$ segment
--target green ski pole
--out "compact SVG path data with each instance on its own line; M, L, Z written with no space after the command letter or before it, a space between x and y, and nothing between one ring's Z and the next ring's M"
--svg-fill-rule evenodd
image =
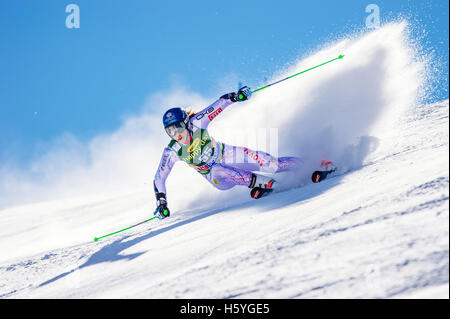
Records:
M341 59L345 56L343 55L339 55L338 57L323 63L315 66L303 71L299 72L295 74L282 79L267 85L252 91L252 93L259 91L276 84L286 80L294 77L311 70L319 67L326 64L336 60L339 59Z
M103 238L119 233L132 228L157 218L157 216L155 216L149 219L136 224L120 230L100 237L95 237L94 240L96 243L99 239Z

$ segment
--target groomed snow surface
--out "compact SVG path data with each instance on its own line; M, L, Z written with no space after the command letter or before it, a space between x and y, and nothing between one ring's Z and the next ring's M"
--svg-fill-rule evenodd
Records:
M362 168L345 175L257 200L207 211L191 210L176 213L164 222L153 221L121 234L93 242L94 233L82 244L44 251L25 257L3 260L0 265L0 297L5 298L389 298L448 298L449 285L448 120L449 105L448 101L423 107L405 119L394 148L388 154L374 154ZM84 203L56 202L13 208L1 212L2 233L11 234L20 231L12 245L33 245L33 241L40 240L33 228L41 228L50 218L54 224L61 218L73 222L73 231L88 224L102 225L102 214L115 215L107 221L112 227L121 225L138 211L146 209L148 194L144 192ZM26 215L29 225L18 230L15 221L17 215Z
M279 127L280 155L305 155L314 160L324 156L352 170L348 173L314 184L305 182L311 171L306 169L298 179L303 185L291 181L283 186L291 189L252 201L246 188L236 188L228 192L217 191L184 164L177 164L168 181L168 197L172 216L164 221L154 220L97 242L92 239L150 218L155 206L151 180L166 138L153 147L147 157L130 159L135 150L143 148L143 140L129 140L130 122L110 138L103 137L90 145L98 145L89 167L79 166L58 175L60 181L68 181L78 191L72 196L46 197L63 184L37 184L29 183L22 196L29 199L36 193L46 200L20 203L20 196L13 198L14 183L2 188L14 201L0 211L0 298L449 298L449 100L429 105L414 105L420 82L420 62L403 62L410 52L404 42L406 25L400 23L387 26L359 38L342 40L301 61L293 69L300 70L341 53L346 57L321 73L318 69L302 79L274 87L250 101L247 107L233 105L216 124L240 123L238 117L257 108L264 110L274 105L282 105L269 118L272 122L266 122L262 111L256 115L259 127ZM144 187L110 192L82 194L80 185L98 185L88 179L99 181L101 166L123 178L123 172L135 172L151 181ZM126 167L111 169L111 160L117 161L122 156L127 157ZM228 141L218 131L212 132L219 140ZM293 138L298 150L288 152ZM10 174L8 180L14 175L23 186L23 176ZM136 180L122 180L127 186Z

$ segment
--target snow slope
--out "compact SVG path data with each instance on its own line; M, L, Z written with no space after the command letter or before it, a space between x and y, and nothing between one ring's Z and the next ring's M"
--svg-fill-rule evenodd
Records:
M151 149L142 153L137 151L146 140L141 136L130 140L134 133L143 131L141 122L154 120L147 116L131 120L119 132L95 140L87 148L92 150L90 165L75 163L72 170L55 170L55 156L46 156L34 169L47 178L41 184L23 174L2 170L3 181L18 180L17 184L2 184L3 194L20 194L0 212L0 298L449 298L449 185L448 100L430 105L415 105L423 79L423 61L416 61L408 43L407 27L403 22L385 26L374 32L344 39L321 49L274 77L290 73L342 53L346 55L341 64L336 63L324 72L308 73L309 77L281 85L254 98L244 110L224 112L211 132L227 143L233 138L223 133L231 121L239 130L248 125L279 128L279 154L300 154L308 160L304 170L299 176L285 176L283 188L305 185L255 201L248 199L248 189L236 188L229 192L219 192L181 164L177 164L168 182L171 217L163 221L151 221L121 234L93 242L93 238L149 218L155 205L150 186L129 187L142 175L153 176L163 142L153 142ZM127 153L127 167L115 162L104 166L123 177L128 166L132 178L123 178L127 188L112 188L102 193L93 193L90 178L107 183L112 180L100 169L103 159ZM314 164L323 155L353 169L350 173L315 184L305 182ZM20 197L31 193L35 189L40 189L41 202L20 202ZM52 180L54 175L70 183L74 189ZM249 123L240 123L257 109L261 109ZM270 110L275 101L290 108ZM151 132L144 136L156 139L158 133ZM294 150L285 135L296 141ZM192 99L203 103L203 98L194 95ZM19 189L16 185L26 182L27 186Z

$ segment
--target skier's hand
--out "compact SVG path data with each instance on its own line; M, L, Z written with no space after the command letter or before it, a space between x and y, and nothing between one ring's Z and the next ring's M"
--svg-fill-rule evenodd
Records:
M154 216L158 218L159 219L163 219L170 216L170 212L167 206L166 206L160 205L162 206L158 206L156 211L154 212Z
M239 102L244 101L250 99L252 92L250 88L246 86L245 86L241 88L240 88L236 94L235 95L235 100Z
M241 102L247 100L251 97L252 92L250 88L246 86L244 86L237 91L239 92L234 92L223 95L223 96L220 97L224 99L229 99L233 102Z
M163 219L170 216L170 212L167 206L167 203L165 198L160 198L157 202L157 208L155 212L154 211L154 216L160 219Z

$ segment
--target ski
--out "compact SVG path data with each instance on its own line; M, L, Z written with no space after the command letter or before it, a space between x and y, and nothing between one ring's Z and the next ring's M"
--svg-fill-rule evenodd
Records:
M311 179L313 183L318 183L326 179L330 174L335 175L334 173L337 171L337 167L334 166L333 162L324 160L321 161L321 166L322 170L317 170L312 173Z
M255 187L251 190L250 194L253 199L258 199L265 196L269 195L274 189L268 188Z
M343 171L338 169L334 164L334 163L330 161L322 160L321 165L322 170L317 170L312 173L311 177L312 183L318 183L324 181L325 179L334 177L340 175L345 174L348 170ZM250 191L250 196L254 199L258 199L266 196L273 192L276 189L270 188L255 187Z
M333 173L337 170L335 167L334 169L325 171L317 171L313 172L312 176L311 178L313 183L318 183L326 179L328 175Z

